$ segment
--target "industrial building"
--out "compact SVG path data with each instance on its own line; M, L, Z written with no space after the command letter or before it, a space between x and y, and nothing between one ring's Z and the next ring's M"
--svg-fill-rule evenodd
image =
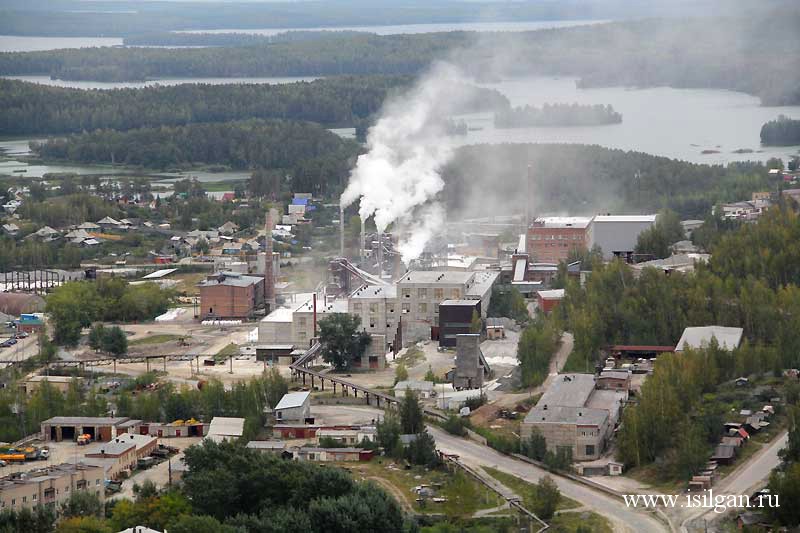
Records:
M211 276L198 284L200 296L200 319L247 319L252 317L257 309L264 306L264 277L252 276L231 272L222 272Z
M687 349L708 347L714 339L718 346L725 351L732 351L739 347L743 333L743 329L736 327L712 326L705 326L701 327L686 327L678 343L675 348L675 352L681 352Z
M480 348L480 334L460 334L456 336L456 353L455 360L456 366L451 372L451 379L454 389L481 389L490 372L490 368Z
M29 378L19 385L28 396L33 395L41 387L43 383L47 383L51 387L64 395L68 392L71 383L75 382L79 384L82 382L82 378L71 376L47 376L37 375Z
M557 263L568 260L572 252L587 250L587 228L593 220L589 217L540 217L535 219L528 229L527 234L527 244L526 251L536 262L549 263Z
M545 439L549 451L556 453L561 449L568 449L574 460L584 461L597 459L603 454L620 415L623 402L627 399L627 391L607 390L597 390L595 376L590 374L562 374L556 377L537 403L529 412L521 425L521 437L529 440L534 429L540 432Z
M245 418L217 417L212 418L206 438L218 443L225 441L235 441L243 435Z
M400 314L397 304L397 285L364 285L357 289L350 295L347 305L348 313L361 317L361 325L364 330L371 334L383 335L387 344L384 348L384 354L390 346L394 347L399 340L398 326Z
M538 305L538 309L545 314L549 314L563 299L565 295L565 289L553 289L551 290L540 290L536 292L536 297Z
M0 478L0 509L18 511L23 508L29 508L39 505L45 505L58 506L68 500L74 492L87 492L95 494L102 504L105 500L104 471L102 467L81 463L73 464L65 463L21 473L16 473Z
M657 215L598 215L593 218L587 229L587 249L598 247L602 252L604 260L610 260L616 257L621 258L629 262L633 259L633 255L639 234L643 231L648 229L656 223Z
M125 433L134 433L142 421L121 417L75 417L57 416L41 422L41 432L45 441L77 440L78 436L88 433L94 441L107 442Z
M472 331L472 323L473 317L481 318L481 300L445 300L439 304L439 347L456 347L456 336L460 334L478 333L478 331Z
M316 299L313 293L295 294L291 299L262 319L258 326L258 344L261 350L266 350L275 346L285 347L290 345L297 349L307 349L316 335L317 322L326 315L337 313L348 313L348 304L346 300L333 300L326 304L322 298Z
M85 454L87 464L96 464L104 468L106 479L118 479L136 468L138 459L148 456L157 448L157 438L145 435L125 434L118 437L109 442L96 443L89 448ZM92 460L100 460L96 462Z
M489 306L492 289L499 276L498 271L478 271L472 272L419 270L407 272L397 283L398 291L398 302L403 323L404 342L413 342L417 340L428 339L439 340L439 304L445 300L480 300L483 317Z

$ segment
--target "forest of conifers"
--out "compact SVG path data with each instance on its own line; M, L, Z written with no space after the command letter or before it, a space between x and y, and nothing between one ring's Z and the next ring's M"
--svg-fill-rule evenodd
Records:
M767 145L787 146L800 144L800 120L791 119L781 114L776 120L769 121L763 125L760 134L762 144Z
M305 122L273 120L269 121L251 120L215 124L198 123L174 127L143 128L124 132L109 130L97 130L63 139L52 139L43 143L30 143L34 152L47 159L62 159L85 163L115 163L156 168L195 164L218 164L237 169L260 168L291 168L303 162L324 161L322 175L338 174L334 169L344 170L342 166L360 150L355 142L344 139L316 124Z
M223 85L197 84L97 91L52 87L13 80L0 80L0 135L50 134L87 131L101 128L122 130L165 125L180 125L196 122L220 122L253 118L264 119L285 119L311 121L331 127L352 127L363 125L381 106L387 97L412 83L410 76L345 76L285 84L229 84ZM473 97L465 103L465 111L490 110L508 107L508 100L498 91L471 86L460 89L471 91Z
M577 76L582 87L619 85L718 88L737 90L756 95L768 106L800 103L800 44L797 39L764 38L765 26L774 35L794 32L800 17L800 7L794 6L772 17L718 18L712 28L705 19L622 22L532 32L492 33L456 32L378 36L370 34L323 35L316 39L226 47L178 49L140 48L97 48L0 54L0 75L44 74L67 79L115 81L170 77L323 76L349 74L418 74L435 59L444 59L453 54L476 76L551 75ZM479 53L470 47L479 38L483 49L493 53ZM728 44L733 38L742 45L732 54Z

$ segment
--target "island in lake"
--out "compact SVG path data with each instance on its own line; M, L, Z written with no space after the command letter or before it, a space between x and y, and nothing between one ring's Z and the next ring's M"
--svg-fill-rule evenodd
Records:
M612 106L599 104L591 105L572 103L574 104L558 104L544 104L541 108L533 106L515 107L510 107L495 112L494 124L496 128L551 127L588 126L615 124L622 122L622 115L614 110Z

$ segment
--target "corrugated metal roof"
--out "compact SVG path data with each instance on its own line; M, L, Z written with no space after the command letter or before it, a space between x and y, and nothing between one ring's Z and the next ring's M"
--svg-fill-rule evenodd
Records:
M310 392L304 391L302 392L297 392L285 394L274 408L276 410L300 407L306 402L310 395Z

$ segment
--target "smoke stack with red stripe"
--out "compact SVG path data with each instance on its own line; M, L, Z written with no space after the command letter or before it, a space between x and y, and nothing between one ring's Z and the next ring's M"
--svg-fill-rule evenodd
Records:
M273 244L272 233L273 225L272 210L268 209L266 216L265 229L265 256L264 279L264 298L266 314L269 314L275 307L276 300L275 295L275 282L273 268Z

